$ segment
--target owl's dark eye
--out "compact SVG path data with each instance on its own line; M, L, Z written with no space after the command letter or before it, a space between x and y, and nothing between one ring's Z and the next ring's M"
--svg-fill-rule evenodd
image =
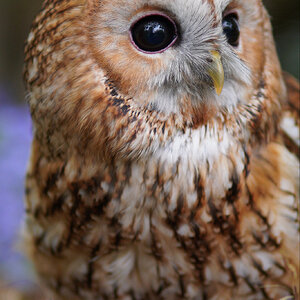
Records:
M134 46L140 51L147 53L160 53L164 51L173 45L177 39L177 28L175 22L168 17L163 15L155 14L146 16L140 19L131 26L130 32L131 40Z
M227 38L229 44L236 47L239 43L240 32L238 20L238 16L234 13L233 13L226 15L223 19L223 31Z

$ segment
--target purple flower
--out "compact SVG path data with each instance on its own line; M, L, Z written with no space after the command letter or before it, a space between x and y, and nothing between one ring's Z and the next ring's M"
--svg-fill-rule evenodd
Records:
M25 262L21 255L16 249L20 230L24 217L24 180L27 162L29 157L30 145L32 137L30 116L28 107L24 104L20 105L15 104L0 86L0 276L2 272L6 280L14 282L26 280L26 274L28 270L25 266Z

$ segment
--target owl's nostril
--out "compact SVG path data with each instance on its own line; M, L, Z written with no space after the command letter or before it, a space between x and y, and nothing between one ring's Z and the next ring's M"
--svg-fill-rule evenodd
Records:
M166 50L173 45L176 41L178 37L177 27L174 21L168 17L164 15L158 14L152 14L143 17L133 24L130 29L130 36L132 44L141 52L153 54L162 52Z

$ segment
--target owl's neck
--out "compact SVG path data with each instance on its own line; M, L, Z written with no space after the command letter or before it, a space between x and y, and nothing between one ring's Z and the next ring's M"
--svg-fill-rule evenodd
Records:
M41 144L35 139L33 149L35 155L31 161L32 170L28 173L37 174L47 174L48 178L41 178L38 183L45 196L54 199L45 201L45 205L55 205L55 199L61 199L60 190L64 195L66 186L69 187L69 202L79 201L84 205L90 202L92 206L104 205L104 199L111 201L109 214L122 214L126 210L126 222L132 221L133 214L143 215L157 209L161 210L164 206L165 212L171 215L176 214L176 211L186 208L194 210L207 205L212 209L223 210L227 197L232 203L238 199L243 185L248 174L249 158L244 142L233 137L230 131L226 128L204 126L199 129L188 129L184 131L179 131L169 140L161 145L157 144L154 151L141 154L139 158L127 159L116 157L110 160L104 159L100 160L87 150L69 147L68 156L63 158L46 156L40 151L46 146ZM136 208L128 209L132 206Z

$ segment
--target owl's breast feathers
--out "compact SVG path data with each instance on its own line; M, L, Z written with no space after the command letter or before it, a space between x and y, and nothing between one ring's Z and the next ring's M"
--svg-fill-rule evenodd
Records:
M133 295L138 299L181 299L185 297L190 300L201 292L209 297L222 297L225 290L227 299L240 299L251 295L257 299L281 297L297 293L299 243L294 243L299 233L298 161L281 143L281 133L258 147L258 143L236 138L241 130L232 131L223 126L190 128L176 132L161 125L161 130L169 131L171 140L138 157L128 158L114 156L107 160L92 156L88 150L77 148L69 149L68 154L53 156L52 149L44 156L45 146L38 137L33 141L32 155L27 177L27 227L29 252L44 283L53 291L64 299L89 296L93 300L99 296L120 299L125 295Z
M133 99L122 95L86 50L87 37L81 34L86 29L80 20L81 10L77 6L84 6L86 1L58 1L46 1L44 9L37 19L26 48L26 67L25 74L34 126L34 139L26 183L26 230L25 243L29 254L44 284L60 299L276 299L299 294L299 227L298 162L296 156L299 144L298 114L299 110L299 86L292 78L286 77L289 102L277 95L281 83L279 74L275 85L270 84L270 72L263 72L249 98L247 103L240 103L232 110L217 111L206 107L202 111L191 109L191 115L186 111L180 115L172 114L167 116L146 107L140 108Z

